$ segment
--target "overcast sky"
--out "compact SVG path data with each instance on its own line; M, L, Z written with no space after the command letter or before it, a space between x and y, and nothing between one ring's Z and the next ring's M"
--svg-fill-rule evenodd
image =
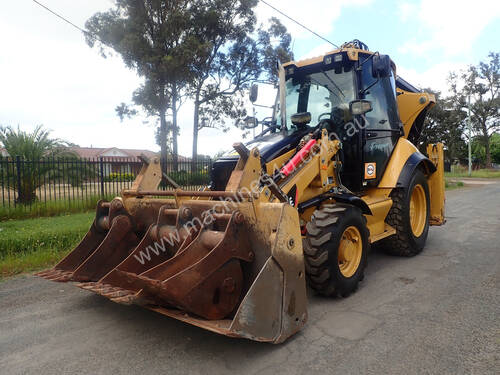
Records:
M132 148L158 150L154 137L154 128L145 126L140 118L120 122L114 111L117 104L130 101L131 95L142 80L125 67L118 57L103 59L96 50L88 47L81 33L29 0L0 0L0 124L18 126L29 131L39 123L54 131L52 135L83 146ZM268 2L309 26L337 44L356 38L366 43L371 49L390 55L398 67L398 73L416 86L446 90L446 78L449 71L456 70L485 59L489 51L499 51L500 19L500 2L492 0L463 1L459 0L418 0L414 1L378 0L268 0ZM107 10L112 4L112 0L39 0L81 27L95 12ZM295 57L316 56L333 48L326 43L283 18L294 38L293 44ZM199 153L211 155L228 148L241 138L240 131L234 130L226 134L216 130L204 129L200 134ZM179 150L182 155L191 155L192 104L186 103L180 112L180 126ZM262 23L271 16L282 17L261 3L256 11Z

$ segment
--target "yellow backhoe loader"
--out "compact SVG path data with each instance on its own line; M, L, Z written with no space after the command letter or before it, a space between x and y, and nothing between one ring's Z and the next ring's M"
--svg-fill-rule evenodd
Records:
M355 291L363 279L370 245L377 243L390 254L413 257L424 249L430 225L444 225L443 144L429 145L426 157L415 146L423 126L426 113L435 103L434 96L418 90L398 76L395 65L388 56L372 52L357 39L321 57L285 64L280 67L279 95L272 118L260 122L253 118L246 122L250 128L262 123L263 133L247 144L234 144L234 154L227 154L213 164L211 185L201 191L158 190L163 174L158 158L144 159L142 169L132 186L110 202L99 201L94 223L82 242L54 268L37 274L46 279L61 282L75 282L79 287L99 294L121 304L138 304L160 313L220 334L279 344L301 329L307 321L306 285L322 295L345 297Z

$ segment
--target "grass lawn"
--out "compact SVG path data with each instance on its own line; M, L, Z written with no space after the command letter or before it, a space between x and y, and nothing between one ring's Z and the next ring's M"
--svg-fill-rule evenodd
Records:
M473 170L471 176L469 176L467 168L458 167L454 167L453 172L445 172L445 177L461 177L484 178L500 178L500 170L488 169Z
M52 266L78 244L88 230L95 216L95 213L82 213L55 217L21 220L13 220L0 222L0 279L6 277L25 272L31 272Z
M451 181L447 179L445 179L445 189L448 190L452 190L464 187L464 183L461 181Z
M64 215L86 212L94 212L98 201L102 198L96 195L94 196L89 196L84 199L75 199L71 200L67 199L40 201L35 202L30 205L15 205L12 197L10 206L5 202L0 201L0 222L13 219L17 220ZM110 195L103 197L104 200L110 201L116 196Z

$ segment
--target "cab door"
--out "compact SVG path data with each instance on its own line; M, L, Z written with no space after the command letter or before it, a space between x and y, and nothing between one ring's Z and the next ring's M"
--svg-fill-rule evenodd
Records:
M364 115L364 127L362 132L363 183L364 187L377 186L384 172L393 150L402 132L402 125L400 121L396 98L395 80L393 71L389 77L378 78L372 76L372 58L362 66L361 83L364 99L369 100L372 104L372 110Z

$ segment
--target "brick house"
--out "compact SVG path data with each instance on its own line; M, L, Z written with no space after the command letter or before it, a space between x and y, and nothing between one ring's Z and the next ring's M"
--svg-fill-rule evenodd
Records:
M141 167L140 155L144 155L149 158L158 157L160 154L149 150L131 149L122 149L114 147L108 148L78 147L73 147L70 149L80 157L86 159L94 159L98 160L102 157L104 164L104 173L106 176L112 173L128 173L137 174ZM179 155L177 160L179 161L178 170L182 171L183 170L190 171L190 158ZM169 154L169 161L171 160L171 156Z
M144 155L149 158L158 156L158 153L148 150L126 149L122 149L114 147L108 148L78 147L70 147L71 151L75 152L80 158L100 160L102 158L104 165L104 173L106 176L112 173L126 173L137 174L141 167L141 162L139 158L140 155Z

